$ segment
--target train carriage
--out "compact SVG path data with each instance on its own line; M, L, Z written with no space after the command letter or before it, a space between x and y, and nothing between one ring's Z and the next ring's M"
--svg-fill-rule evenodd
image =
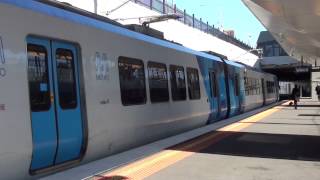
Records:
M31 179L114 154L165 137L198 127L242 113L246 110L245 82L246 76L244 66L207 53L198 52L173 43L134 32L101 17L52 1L0 0L0 85L1 89L0 98L0 179ZM276 101L278 93L270 93L277 83L274 75L266 80L266 104ZM250 109L259 106L254 104Z

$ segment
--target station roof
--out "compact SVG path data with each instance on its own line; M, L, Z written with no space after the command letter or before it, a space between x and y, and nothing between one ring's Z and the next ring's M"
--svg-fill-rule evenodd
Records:
M273 41L275 41L274 37L272 36L270 32L266 31L262 31L262 33L261 31L257 42L259 45L259 43L263 43Z
M308 1L300 0L242 0L266 28L271 32L274 37L289 55L293 56L298 59L302 58L311 63L316 59L320 59L320 38L319 34L320 24L320 0L306 0Z

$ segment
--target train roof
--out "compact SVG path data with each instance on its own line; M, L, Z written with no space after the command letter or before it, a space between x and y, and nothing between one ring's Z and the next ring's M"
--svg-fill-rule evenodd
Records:
M253 67L252 67L241 62L236 62L239 64L243 65L245 69L246 68L248 70L257 71L255 72L267 73L265 72L260 69Z
M226 64L234 66L241 68L244 68L246 66L243 66L243 64L238 63L234 61L228 60L223 60L227 63Z
M239 64L240 64L247 70L253 71L266 74L269 75L276 76L276 75L269 73L266 72L260 69L246 65L246 64L240 62L235 62Z
M130 30L126 28L122 25L105 17L97 15L93 13L66 5L66 4L50 0L46 0L30 1L26 2L25 0L0 0L0 3L4 3L16 6L22 8L27 9L44 14L54 17L59 18L91 27L110 32L131 38L146 42L160 46L170 48L179 51L195 55L200 56L213 60L222 62L219 57L202 52L197 51L177 44L169 41L159 39L152 37Z

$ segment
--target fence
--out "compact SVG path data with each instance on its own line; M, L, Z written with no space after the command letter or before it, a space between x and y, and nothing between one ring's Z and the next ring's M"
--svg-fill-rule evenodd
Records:
M175 13L183 17L179 19L179 21L187 25L195 28L210 34L217 37L218 38L233 44L243 49L248 50L252 50L253 48L249 46L249 45L238 39L234 37L227 35L223 32L217 28L215 28L213 24L212 26L207 22L203 22L201 18L199 19L195 18L195 15L190 15L186 13L186 10L181 10L176 7L176 5L173 5L167 4L165 0L130 0L136 3L144 6L163 14L174 13Z

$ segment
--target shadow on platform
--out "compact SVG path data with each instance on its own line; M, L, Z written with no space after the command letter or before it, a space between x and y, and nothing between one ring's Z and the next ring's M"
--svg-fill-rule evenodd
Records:
M320 114L300 114L297 116L312 116L310 117L315 116L320 116Z
M300 104L298 103L297 107L299 108L300 106L300 108L309 107L320 107L320 104ZM290 107L294 108L294 106L292 105L279 105L282 107Z
M194 148L198 150L187 149L182 151L187 151L191 152L212 154L229 155L237 156L254 157L264 158L283 159L293 160L312 161L320 161L320 136L295 135L275 134L256 133L244 132L218 132L224 136L218 140L214 139L206 141L206 145L201 148ZM175 150L180 150L179 146L168 149ZM186 144L197 141L194 139L189 142L183 143ZM198 138L204 138L204 136Z
M129 178L128 177L118 176L107 176L97 175L91 180L129 180Z
M237 123L246 124L264 124L269 125L267 124L272 125L295 125L300 126L298 125L303 126L320 126L320 124L316 123L282 123L266 122L239 122Z

